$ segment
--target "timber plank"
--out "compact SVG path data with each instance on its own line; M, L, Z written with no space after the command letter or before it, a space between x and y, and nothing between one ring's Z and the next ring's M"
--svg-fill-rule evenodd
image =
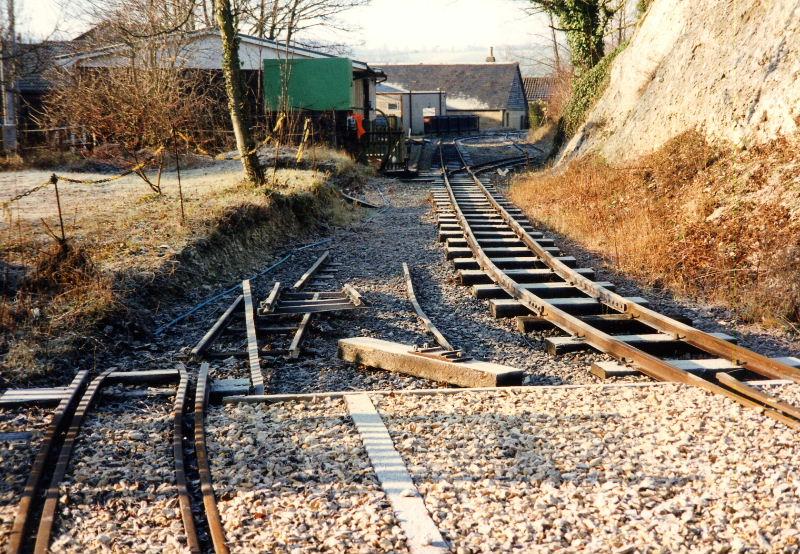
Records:
M739 369L744 369L739 365L735 364L729 360L714 358L712 359L666 360L670 364L689 373L712 373L733 371ZM591 373L602 379L614 377L633 376L641 374L635 367L626 365L615 361L602 361L592 364ZM794 357L774 357L772 360L800 369L800 358Z
M547 299L547 302L556 307L573 314L586 314L601 313L607 308L594 298L586 297L584 298L555 298ZM514 299L493 299L489 301L492 315L497 318L512 317L524 315L530 315L530 311L518 301ZM627 300L642 305L646 305L648 300L638 297L631 297Z
M648 333L646 334L614 335L615 339L637 347L637 348L649 350L647 347L655 346L662 350L671 350L681 347L681 345L688 346L687 343L675 338L673 335L664 333ZM549 337L545 338L546 347L549 354L556 355L583 350L591 348L583 339L571 336L561 336L557 337ZM735 338L729 335L722 333L709 333L714 337L731 342L735 342Z
M487 386L506 386L522 383L523 372L519 369L483 361L473 360L457 362L418 355L412 346L368 337L355 337L339 340L339 357L346 361L365 365L369 367L402 373L460 386L468 387Z

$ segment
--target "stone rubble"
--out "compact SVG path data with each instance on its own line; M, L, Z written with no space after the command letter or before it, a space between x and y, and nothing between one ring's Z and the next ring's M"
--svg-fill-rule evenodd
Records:
M240 404L211 409L207 418L207 427L212 474L219 509L231 552L270 552L298 554L308 552L406 552L405 538L377 482L359 437L340 399L268 405Z
M172 449L172 398L96 405L82 426L80 441L74 451L71 464L61 488L58 513L51 543L51 552L112 552L169 553L188 552L180 514L174 478L174 461Z
M800 482L796 470L800 444L789 428L724 398L678 384L640 387L549 389L520 393L463 394L426 397L407 395L373 397L435 521L459 553L496 552L800 552ZM785 387L783 395L800 399L800 386Z
M31 408L25 409L0 410L0 433L32 432L31 441L0 441L0 550L5 551L16 514L18 504L37 452L42 442L42 438L52 418L53 408Z

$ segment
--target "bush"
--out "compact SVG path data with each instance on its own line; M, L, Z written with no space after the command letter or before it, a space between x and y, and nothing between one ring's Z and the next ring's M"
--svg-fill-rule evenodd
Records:
M638 0L637 5L637 11L640 17L645 13L651 4L652 4L653 0Z
M515 182L510 197L535 220L574 239L603 256L609 264L648 285L666 288L674 293L728 306L743 320L796 327L800 319L800 200L794 180L800 148L800 134L743 150L728 146L709 144L701 133L689 131L672 139L655 151L619 168L597 155L584 156L554 171L524 176Z
M572 95L563 112L559 125L559 138L561 142L570 138L584 122L587 114L605 90L609 82L610 70L613 61L626 47L628 43L624 43L606 56L594 67L578 76L573 80L572 89Z

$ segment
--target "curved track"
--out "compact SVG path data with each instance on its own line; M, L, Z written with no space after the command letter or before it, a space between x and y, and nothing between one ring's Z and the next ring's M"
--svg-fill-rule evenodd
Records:
M800 430L800 410L739 381L732 373L745 371L771 379L787 379L800 384L800 370L779 360L769 358L730 342L730 338L704 332L647 308L644 299L622 297L611 290L613 284L594 282L592 270L577 270L570 266L574 260L560 256L557 249L528 223L520 210L514 207L491 185L480 178L480 172L496 168L497 164L469 167L454 143L440 146L442 181L434 190L442 238L448 242L448 255L460 270L463 283L477 283L473 291L479 297L490 298L495 314L528 315L519 322L524 327L547 324L558 327L570 335L553 342L555 346L591 346L657 380L686 383L729 397L745 406L761 409L765 415ZM695 359L675 360L657 354L666 351L678 351ZM715 371L688 371L695 366L710 367ZM507 166L520 161L506 159Z
M116 372L108 370L99 374L89 383L88 372L81 372L66 391L64 398L56 409L51 424L38 453L19 504L7 552L48 552L58 513L61 485L70 467L77 444L82 440L81 429L105 386L116 383L139 384L151 384L178 381L172 413L172 440L175 471L174 475L180 513L189 552L201 552L205 549L198 532L198 525L208 529L214 552L221 553L228 552L217 508L210 475L203 422L207 404L208 392L207 382L208 364L203 364L198 379L194 418L193 446L185 443L185 437L191 435L184 430L189 426L185 418L191 385L188 373L184 369L131 372ZM188 487L187 468L197 466L202 496L202 505L193 510L193 499Z

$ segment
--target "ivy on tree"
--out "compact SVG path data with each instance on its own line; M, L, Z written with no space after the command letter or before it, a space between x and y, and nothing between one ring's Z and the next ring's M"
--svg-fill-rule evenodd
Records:
M625 4L624 0L529 0L531 5L530 12L535 13L548 12L558 19L560 27L556 30L565 31L572 58L572 62L578 74L593 68L604 57L604 36L609 23L613 17Z

